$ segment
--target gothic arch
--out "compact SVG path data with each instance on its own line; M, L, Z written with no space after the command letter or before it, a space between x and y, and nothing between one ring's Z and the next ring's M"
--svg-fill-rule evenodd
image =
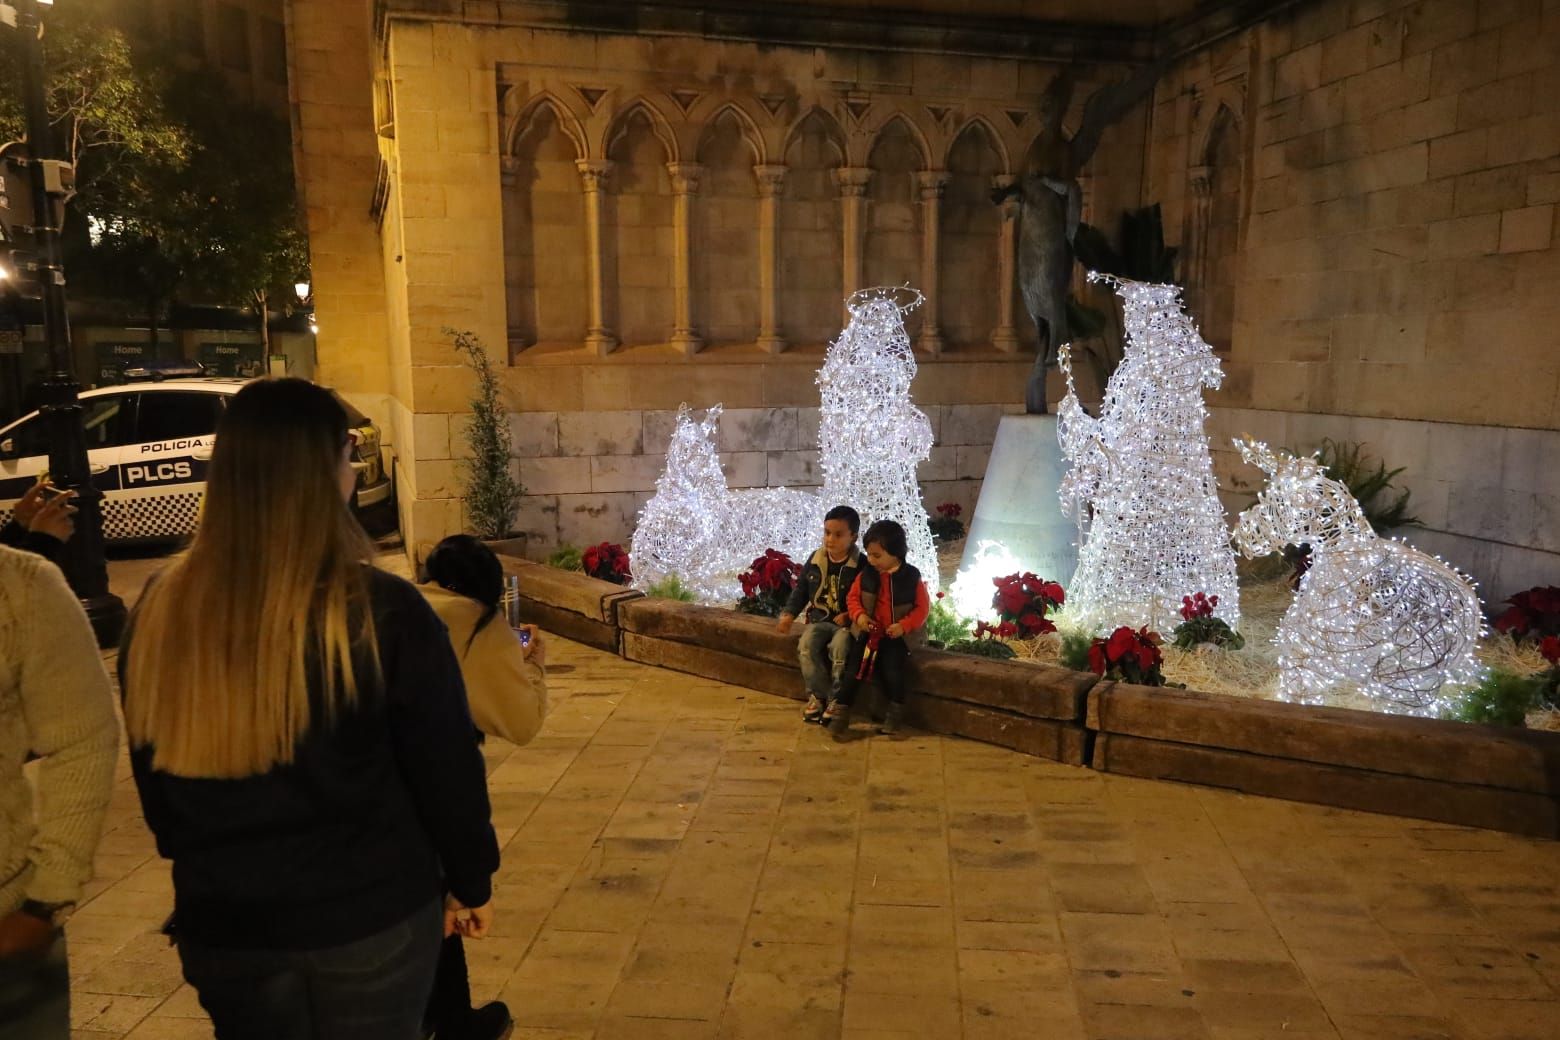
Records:
M720 104L705 117L698 119L699 130L693 153L696 157L704 147L715 127L725 115L733 116L741 128L742 135L752 150L755 165L764 165L767 161L767 152L762 134L753 116L737 102L728 100Z
M804 127L816 118L817 122L827 131L828 138L838 151L842 165L848 165L850 159L846 135L838 120L824 108L815 105L802 112L786 131L784 143L779 154L783 158L789 151Z
M501 155L512 155L518 141L542 108L550 108L561 129L574 145L578 160L588 157L588 142L580 118L567 102L549 90L543 90L530 98L508 123L505 130Z
M931 158L934 152L925 131L909 113L897 108L887 109L887 116L870 127L866 158L870 164L871 155L883 137L885 132L898 123L903 125L920 154L922 170L932 169Z
M680 161L680 151L675 133L663 112L646 97L640 96L629 101L614 114L601 140L601 155L606 156L611 152L617 140L635 113L644 113L654 134L663 146L668 164Z
M1214 115L1208 122L1198 148L1194 153L1200 165L1212 166L1216 157L1216 150L1220 147L1222 135L1232 133L1238 136L1243 128L1241 119L1226 101L1221 100Z
M1004 173L1014 173L1009 151L1005 140L995 127L985 116L976 114L968 118L950 138L941 166L945 169L949 168L949 157L965 134L973 132L984 132L987 140L1000 158Z

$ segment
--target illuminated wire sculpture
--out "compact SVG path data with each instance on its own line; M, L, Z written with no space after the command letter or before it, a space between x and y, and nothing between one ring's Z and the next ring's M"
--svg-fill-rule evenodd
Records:
M820 463L824 476L822 503L851 505L860 513L863 527L883 518L899 522L907 534L908 562L918 569L931 592L938 587L938 563L917 476L917 466L929 457L933 441L930 421L912 402L911 387L917 368L903 317L924 301L921 293L908 287L867 289L855 293L846 301L851 320L830 348L816 380L820 389Z
M1067 592L1069 608L1085 627L1098 631L1123 625L1161 629L1174 622L1181 597L1199 592L1220 597L1216 614L1234 628L1239 626L1239 600L1234 555L1215 479L1207 434L1203 390L1218 387L1223 378L1219 361L1181 305L1178 287L1136 282L1091 272L1088 280L1111 283L1124 301L1126 352L1109 380L1099 418L1088 416L1076 395L1067 346L1059 356L1068 389L1058 409L1058 437L1071 466L1060 488L1062 512L1079 523L1079 564Z
M785 489L729 490L716 447L721 404L715 404L698 420L685 403L680 407L668 448L665 468L656 485L656 493L642 509L630 545L635 588L646 589L670 576L677 576L701 603L731 602L741 595L737 575L770 547L801 561L818 546L823 510L816 495Z
M1473 654L1484 629L1481 605L1472 580L1447 563L1402 542L1377 537L1356 500L1341 482L1327 478L1315 458L1294 456L1249 439L1235 441L1244 460L1262 469L1269 478L1255 505L1240 514L1234 537L1243 554L1254 557L1280 550L1287 544L1309 543L1313 559L1276 634L1282 699L1304 703L1321 703L1327 691L1351 685L1385 712L1433 717L1447 705L1443 687L1478 682L1482 672Z

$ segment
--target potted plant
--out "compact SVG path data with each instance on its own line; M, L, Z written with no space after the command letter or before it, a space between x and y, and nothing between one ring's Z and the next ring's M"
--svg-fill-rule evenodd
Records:
M620 585L628 585L632 579L629 554L618 543L603 542L585 549L581 555L581 568L587 576Z
M471 332L446 329L445 333L453 338L456 351L462 354L476 376L476 391L470 402L471 418L465 434L469 457L463 461L466 512L474 532L499 552L520 555L524 548L524 538L512 539L514 521L525 491L511 469L509 418L501 396L499 382L486 349L477 336Z
M1108 638L1095 638L1089 649L1089 669L1106 679L1146 686L1162 686L1166 684L1161 668L1163 659L1159 646L1162 640L1158 633L1150 632L1146 627L1136 630L1125 625L1114 630Z
M1244 638L1223 620L1213 615L1220 599L1217 595L1209 596L1202 592L1198 592L1191 596L1184 596L1180 613L1184 621L1173 630L1172 639L1173 645L1181 649L1219 649L1240 650L1244 645Z
M770 548L764 555L753 560L748 570L738 577L744 594L735 607L741 612L776 618L780 614L801 576L801 566L784 553Z

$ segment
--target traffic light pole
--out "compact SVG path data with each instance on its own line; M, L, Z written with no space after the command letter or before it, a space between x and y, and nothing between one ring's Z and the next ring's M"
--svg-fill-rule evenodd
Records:
M28 147L28 168L35 223L33 231L40 263L38 279L42 286L45 336L51 372L44 384L42 412L48 433L50 477L56 486L77 491L76 533L66 543L61 564L69 583L85 607L100 646L116 645L123 630L126 614L124 603L109 590L102 534L102 491L93 486L71 344L60 242L45 161L53 158L54 144L47 110L38 0L8 0L16 8L16 50L22 72Z

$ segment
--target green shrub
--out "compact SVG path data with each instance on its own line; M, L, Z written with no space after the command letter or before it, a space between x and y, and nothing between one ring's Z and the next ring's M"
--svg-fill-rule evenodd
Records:
M564 544L554 551L546 561L548 566L567 571L583 571L582 550L577 546L570 544Z
M1075 632L1063 634L1058 660L1062 666L1076 671L1090 671L1089 654L1093 641L1089 635Z
M996 659L1012 659L1017 656L1012 647L1005 643L992 639L980 639L962 638L949 643L943 648L949 652L966 654Z
M510 533L524 494L524 488L511 472L510 429L507 404L503 400L500 383L485 347L474 333L445 328L444 333L453 339L455 350L466 355L466 362L476 377L476 391L470 402L470 419L465 432L469 458L460 463L464 476L466 509L477 535L490 539L504 538Z
M1542 675L1521 675L1497 670L1489 672L1481 683L1460 696L1454 705L1445 713L1445 717L1461 721L1520 727L1524 725L1526 714L1543 703L1545 683Z
M685 602L691 602L695 600L695 594L684 585L679 576L671 575L651 585L646 590L647 596L655 598L663 598Z
M960 616L943 594L939 594L931 609L925 629L929 645L940 648L947 648L950 644L970 638L973 626L970 619Z

